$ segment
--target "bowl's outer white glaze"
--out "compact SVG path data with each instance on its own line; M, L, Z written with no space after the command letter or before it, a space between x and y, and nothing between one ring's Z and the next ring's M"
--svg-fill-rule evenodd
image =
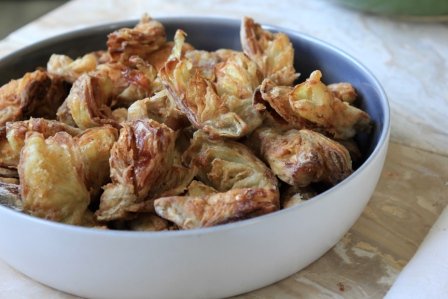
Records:
M389 136L389 112L386 98L381 88L372 76L358 63L339 51L321 42L289 32L300 43L314 51L324 50L358 70L365 78L358 87L368 110L373 108L381 111L371 111L377 118L375 146L371 149L370 157L355 173L332 189L298 206L253 219L206 229L186 231L146 233L95 230L55 223L18 213L0 206L0 257L13 267L34 279L54 288L84 297L97 298L221 298L247 292L267 285L291 275L317 259L333 246L343 236L359 217L372 194L379 178L387 151ZM218 26L209 20L201 26ZM226 20L234 25L238 28L238 22ZM336 72L335 78L341 80L346 77L338 77ZM377 105L368 101L378 101Z

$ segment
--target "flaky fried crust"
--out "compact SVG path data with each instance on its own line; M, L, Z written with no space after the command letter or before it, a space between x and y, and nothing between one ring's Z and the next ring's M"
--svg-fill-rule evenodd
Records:
M135 55L144 58L160 48L166 41L166 35L164 27L161 23L150 18L146 14L134 28L122 28L108 35L107 45L109 54L113 61L120 61L125 62L130 57Z
M100 201L100 207L96 214L99 221L106 221L123 218L127 217L129 209L132 205L140 203L145 200L156 182L169 168L172 163L176 133L164 125L152 120L136 120L136 121L124 123L118 141L113 145L109 162L110 166L112 183L105 186Z
M262 71L264 78L269 78L279 85L291 85L298 76L295 71L293 64L294 64L294 50L290 41L286 34L282 33L276 33L274 34L262 28L260 24L255 23L253 19L246 17L244 17L242 21L240 34L243 51L253 60L254 60Z
M128 119L129 121L141 119L152 119L165 124L173 130L177 130L186 127L190 124L187 117L178 109L174 100L167 90L164 89L151 97L134 102L128 109Z
M99 65L95 71L91 73L94 76L103 80L108 80L111 82L112 88L110 92L110 96L113 100L110 104L110 106L117 107L128 107L134 102L149 96L161 89L161 84L156 80L157 72L154 67L138 56L131 56L124 65L122 62L111 62Z
M350 104L351 104L356 101L358 95L355 89L350 83L344 82L340 82L338 83L334 83L327 86L334 96L334 97L339 99Z
M260 153L275 174L283 181L291 185L303 187L307 186L313 182L322 182L332 184L338 183L352 173L352 164L350 156L345 147L319 133L307 129L297 130L293 129L285 132L280 132L274 128L265 127L257 130L252 136L253 144L258 144Z
M67 94L67 87L61 79L57 79L51 80L47 73L41 70L37 70L30 73L26 73L22 78L11 81L0 88L0 127L4 126L6 122L25 119L31 116L38 117L44 117L54 119L57 110L63 101Z
M359 131L367 131L371 125L371 120L367 113L334 97L332 93L321 81L321 71L314 71L306 81L294 87L289 100L293 110L302 117L313 123L314 123L328 131L334 138L341 139L347 139L352 137Z
M101 187L109 181L110 174L109 161L111 148L118 138L118 130L113 127L106 125L106 126L91 128L86 130L75 139L77 150L78 150L83 164L83 168L86 180L86 185L91 195L91 199L98 199L101 192Z
M74 121L79 128L84 129L108 124L119 127L118 123L113 118L110 106L112 99L112 91L113 87L112 83L108 77L98 77L91 75L83 74L74 83L66 100L66 104Z
M278 194L276 190L264 188L244 188L242 189L233 189L226 192L200 196L183 196L165 197L157 199L154 204L156 213L160 216L173 222L183 229L189 229L212 226L249 218L275 211L279 208L276 202Z
M185 57L181 55L181 50L186 34L179 30L175 37L176 45L171 56L159 74L164 85L171 94L180 110L184 113L195 127L202 129L213 137L220 137L238 138L248 134L261 124L263 118L252 106L252 95L246 98L241 98L240 87L233 93L227 92L231 87L225 88L225 84L237 78L244 80L236 86L240 86L244 83L251 83L247 88L253 88L253 81L257 80L256 66L241 53L231 61L230 57L221 67L221 83L214 83L204 77L201 70ZM247 92L243 94L247 96Z
M29 132L22 150L21 157L18 169L20 178L23 207L24 211L33 215L43 218L65 223L81 225L84 223L88 206L90 202L90 195L85 184L85 179L82 161L73 139L70 135L64 132L58 132L52 137L45 139L41 133L33 132Z
M44 138L47 138L54 135L58 132L65 132L72 136L76 136L82 133L82 130L65 124L57 121L49 120L42 118L32 118L28 120L12 122L7 123L6 128L6 137L13 151L19 154L25 142L25 139L28 132L36 132L41 133Z
M321 71L314 71L306 81L293 87L277 87L272 81L266 80L263 83L261 88L262 98L285 120L291 125L298 129L305 128L309 128L324 132L336 139L348 139L353 137L357 132L370 130L371 122L369 115L363 111L335 97L331 91L321 81Z
M197 131L195 134L190 146L184 154L183 160L186 165L194 166L198 168L198 176L201 181L221 192L236 188L277 188L277 180L269 168L250 151L247 147L240 143L227 140L213 140L209 138L202 131Z
M67 82L72 83L76 81L78 77L85 73L89 72L94 71L98 63L98 57L93 53L89 53L85 55L74 60L66 55L52 54L47 64L47 71L49 75L53 78L61 78Z

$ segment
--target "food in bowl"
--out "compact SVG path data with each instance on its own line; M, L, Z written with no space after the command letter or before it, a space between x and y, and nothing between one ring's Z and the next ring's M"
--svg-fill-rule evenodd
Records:
M50 56L46 69L38 69L0 87L0 104L2 189L23 212L42 218L70 224L108 229L143 230L151 231L202 228L254 217L295 205L339 183L353 172L352 160L359 159L359 151L353 138L360 132L367 132L373 123L368 114L352 104L358 96L351 83L343 82L326 85L321 81L323 74L317 69L304 81L297 83L298 75L294 67L294 49L286 33L270 33L248 17L241 24L241 41L243 52L224 48L214 51L198 50L186 42L187 35L181 29L176 32L173 42L167 41L164 27L161 23L146 16L133 28L122 28L108 35L107 51L98 50L75 59L57 54Z

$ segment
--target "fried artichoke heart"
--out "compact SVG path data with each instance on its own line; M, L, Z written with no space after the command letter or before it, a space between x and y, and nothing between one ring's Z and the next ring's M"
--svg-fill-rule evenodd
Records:
M240 189L233 189L226 192L200 196L183 196L165 197L157 199L154 204L156 212L160 216L173 222L183 229L190 229L218 225L262 215L277 210L278 206L273 199L278 196L277 191L273 189L259 188L244 188Z
M269 168L253 154L251 150L244 145L240 143L228 140L213 140L209 138L201 131L196 131L190 146L184 154L182 159L186 165L195 166L198 170L198 178L203 182L220 192L224 192L231 189L242 188L260 188L277 189L278 182Z
M104 187L104 191L100 200L100 206L96 213L97 219L101 221L107 221L119 219L126 219L129 215L130 211L135 212L134 205L138 205L144 201L155 187L155 183L165 174L172 164L176 133L166 126L155 121L147 119L124 123L118 141L113 145L109 162L112 182Z
M78 152L79 151L82 162L86 180L86 185L91 195L91 199L97 199L101 192L101 187L108 182L110 175L109 160L112 147L118 137L118 130L106 124L105 126L92 128L85 130L82 134L75 138Z
M170 56L173 50L174 44L175 46L174 42L170 41L164 44L157 50L151 53L145 60L157 70L158 73ZM187 43L182 44L182 55L185 55L191 51L194 50L193 46Z
M213 82L216 78L215 72L215 68L218 64L226 61L229 57L238 52L228 49L220 49L215 51L211 52L203 50L193 50L185 52L185 57L192 63L194 67L198 68L201 72L202 76L206 79Z
M89 53L85 55L74 60L66 55L61 55L55 54L51 55L49 60L47 63L47 70L48 74L52 77L57 77L61 78L66 81L72 83L76 81L82 74L90 72L95 70L97 66L98 60L97 56L93 53Z
M128 59L127 64L123 64L120 62L112 62L99 65L93 74L96 77L107 77L111 82L113 87L111 93L114 100L111 104L116 107L129 107L134 102L149 96L158 91L162 88L161 83L156 79L157 75L156 69L138 56L133 56Z
M33 132L28 132L22 152L18 169L20 178L23 207L24 211L31 214L42 218L70 224L81 225L85 223L88 212L87 208L90 202L90 195L85 183L85 179L82 160L76 148L74 139L67 132L58 132L53 136L46 139L41 133Z
M81 134L82 130L79 129L54 120L49 120L42 118L30 118L29 120L12 122L7 123L6 128L6 137L12 149L18 156L25 143L25 139L28 132L34 132L41 133L44 138L48 138L48 137L53 136L58 132L65 132L72 136L76 136Z
M128 121L131 121L141 119L152 119L160 123L164 123L173 130L178 130L189 125L189 122L185 115L178 109L174 100L170 94L165 88L151 97L136 101L128 109Z
M110 107L112 100L113 85L111 80L105 76L97 76L86 74L84 74L75 81L65 102L73 120L80 129L85 129L109 124L118 127L118 123L114 120Z
M52 80L45 71L39 70L30 73L26 73L22 78L16 80L12 80L0 88L0 127L4 126L7 122L29 118L30 116L39 117L45 117L51 119L55 118L57 110L67 95L68 91L67 87L61 79L56 79Z
M166 35L165 30L162 24L146 15L144 15L138 24L133 28L123 28L109 34L107 42L108 51L113 61L120 61L125 62L132 56L138 56L142 58L145 58L158 49L166 43Z
M215 84L203 76L200 68L194 66L192 62L182 55L180 50L185 38L185 33L179 30L175 34L176 45L171 56L159 73L163 83L174 99L179 108L196 128L203 130L213 137L223 137L238 138L248 134L261 124L262 118L258 111L252 106L252 94L248 95L247 90L256 85L254 81L260 80L256 65L241 53L232 55L220 68L219 77ZM237 86L229 86L230 82ZM243 94L246 98L240 98Z
M251 18L245 17L242 20L240 36L243 50L252 60L256 62L263 74L264 78L268 78L280 85L291 85L298 76L294 68L294 49L287 35L283 33L272 33L262 28L260 24L256 23Z
M205 184L200 181L194 180L188 185L186 195L192 197L198 197L206 195L210 195L216 193L218 193L218 191L212 187Z
M197 177L207 184L197 183L191 183L188 189L188 196L181 196L163 197L155 200L154 204L155 210L158 215L175 223L180 227L186 229L210 226L252 217L271 212L279 208L279 197L276 179L269 169L247 148L242 144L231 141L209 139L204 132L198 131L194 135L190 148L185 152L183 157L185 164L196 167L198 171Z
M327 85L328 89L330 90L334 97L339 99L350 104L351 104L356 101L356 100L358 96L356 91L353 86L349 83L345 82L338 82L340 83L335 83Z
M331 91L321 81L321 71L314 71L306 81L293 87L277 86L270 80L265 80L260 88L262 97L280 116L297 129L306 128L312 128L324 132L337 139L348 139L352 137L359 131L366 131L370 129L371 123L369 115L365 112L335 97Z
M19 160L19 152L15 151L11 146L8 141L6 135L6 127L1 127L0 130L0 168L13 168L17 167Z
M328 138L321 134L307 129L298 130L292 129L285 132L282 132L274 128L266 127L258 129L251 137L250 143L259 150L260 154L269 165L275 175L276 175L283 181L294 186L304 187L313 182L321 182L328 183L333 185L341 181L352 173L352 162L349 154L346 148L332 139Z

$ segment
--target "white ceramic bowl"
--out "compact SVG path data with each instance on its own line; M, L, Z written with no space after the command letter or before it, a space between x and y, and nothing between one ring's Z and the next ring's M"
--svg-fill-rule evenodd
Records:
M338 185L298 206L248 220L205 229L185 231L155 232L104 231L61 224L32 217L0 206L0 257L13 267L30 277L44 284L63 291L85 297L100 298L214 298L232 296L262 287L282 279L300 270L324 254L343 236L359 217L374 190L384 163L389 137L389 110L386 97L379 84L363 66L342 52L322 42L290 30L267 27L285 32L290 36L296 50L296 67L305 77L314 69L322 69L326 83L349 81L357 88L361 97L361 107L370 114L375 123L375 128L369 136L360 136L359 141L367 159L354 173ZM136 22L127 22L91 28L60 36L37 44L8 56L0 61L0 84L5 82L37 67L45 64L51 53L64 53L74 56L96 49L104 48L106 34L117 28L131 25ZM162 20L171 35L177 27L189 32L188 41L198 48L214 49L222 47L239 48L239 21L231 20L200 18L167 18Z

